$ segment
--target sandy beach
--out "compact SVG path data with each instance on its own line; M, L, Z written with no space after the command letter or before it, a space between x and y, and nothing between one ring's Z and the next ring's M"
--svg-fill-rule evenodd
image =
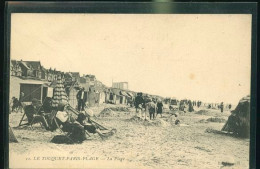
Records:
M7 24L7 57L4 62L10 70L10 74L5 74L9 81L9 92L9 104L11 112L2 112L9 113L9 136L15 136L18 142L9 142L9 168L14 169L117 169L249 169L250 144L249 129L252 115L256 114L255 76L256 58L254 33L256 29L255 4L215 4L142 3L120 3L116 5L105 3L93 3L85 4L81 2L75 4L41 3L44 12L37 13L34 8L39 6L30 2L29 6L11 2L8 6L7 19L11 19L11 24ZM61 130L49 131L54 126L44 128L38 123L31 126L18 126L24 113L18 111L31 104L26 111L30 122L35 114L34 110L58 116L63 125L65 133ZM105 127L107 134L100 133L96 127L84 125L85 116L79 117L76 122L69 118L69 113L74 111L74 115L79 113L70 107L88 112L92 119ZM152 113L157 111L163 114L152 120L137 113L131 105L148 110ZM65 142L69 135L69 140L84 141L76 144L57 144L53 142ZM88 135L85 141L83 127L93 134ZM43 112L37 106L38 100L42 104ZM51 12L60 8L61 12Z
M207 109L204 111L195 110L195 112L189 113L185 113L179 112L180 125L176 125L170 122L175 120L175 117L171 117L165 112L163 118L156 117L156 123L148 122L135 118L135 110L132 108L128 108L129 112L123 111L112 111L99 117L99 113L105 108L111 107L115 109L115 105L105 104L91 109L95 115L93 118L101 124L109 128L117 128L117 133L106 140L102 140L98 135L93 135L87 140L81 144L70 145L60 144L56 144L49 142L53 137L60 134L58 131L52 132L42 129L39 124L35 124L33 128L28 127L16 128L23 113L14 113L10 114L10 125L19 142L20 143L10 143L10 161L16 161L21 160L21 163L10 163L10 168L19 168L31 166L36 167L41 167L43 163L45 168L51 167L62 168L67 168L72 165L75 168L144 168L159 169L163 168L168 169L177 168L207 168L209 169L225 167L221 163L226 160L232 160L235 164L229 168L249 168L249 139L240 139L225 135L207 132L209 129L220 130L225 123L211 122L206 122L209 117L217 117L226 120L230 114L229 110L221 114L219 110ZM67 158L69 159L61 159L61 157ZM70 158L75 157L72 161Z

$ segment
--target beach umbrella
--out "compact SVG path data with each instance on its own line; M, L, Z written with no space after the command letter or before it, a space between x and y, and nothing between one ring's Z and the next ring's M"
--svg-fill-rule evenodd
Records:
M68 97L65 91L64 85L62 80L61 75L58 75L57 81L57 85L55 86L53 96L52 103L52 107L58 107L59 103L68 104Z

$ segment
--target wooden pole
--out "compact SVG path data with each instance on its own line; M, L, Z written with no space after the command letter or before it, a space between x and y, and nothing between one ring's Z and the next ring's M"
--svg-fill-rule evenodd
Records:
M18 127L22 125L21 124L24 118L25 114L25 111L22 117L18 126Z

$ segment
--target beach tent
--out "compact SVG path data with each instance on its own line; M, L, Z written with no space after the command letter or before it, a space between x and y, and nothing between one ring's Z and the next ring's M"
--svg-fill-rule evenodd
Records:
M130 96L124 91L120 91L120 96L121 94L120 100L120 104L126 104L127 102L127 98Z
M232 114L229 116L228 120L224 126L223 125L222 131L231 132L236 135L243 137L249 138L250 134L250 96L246 96L240 100L235 110L231 111Z
M112 99L114 100L112 102L115 104L120 104L120 101L122 96L120 92L120 89L112 88L111 89L113 97Z
M9 142L13 142L17 143L18 141L13 132L11 127L9 125Z

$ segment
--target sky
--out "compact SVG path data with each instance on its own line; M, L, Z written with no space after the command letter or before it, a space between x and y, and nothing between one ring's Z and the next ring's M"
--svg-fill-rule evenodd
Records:
M236 104L243 97L250 94L251 58L251 15L246 14L149 14L40 14L11 13L11 59L40 61L45 68L55 68L62 71L80 72L80 74L94 74L99 80L109 87L113 82L128 81L130 90L181 99L185 98L207 102L222 102Z

